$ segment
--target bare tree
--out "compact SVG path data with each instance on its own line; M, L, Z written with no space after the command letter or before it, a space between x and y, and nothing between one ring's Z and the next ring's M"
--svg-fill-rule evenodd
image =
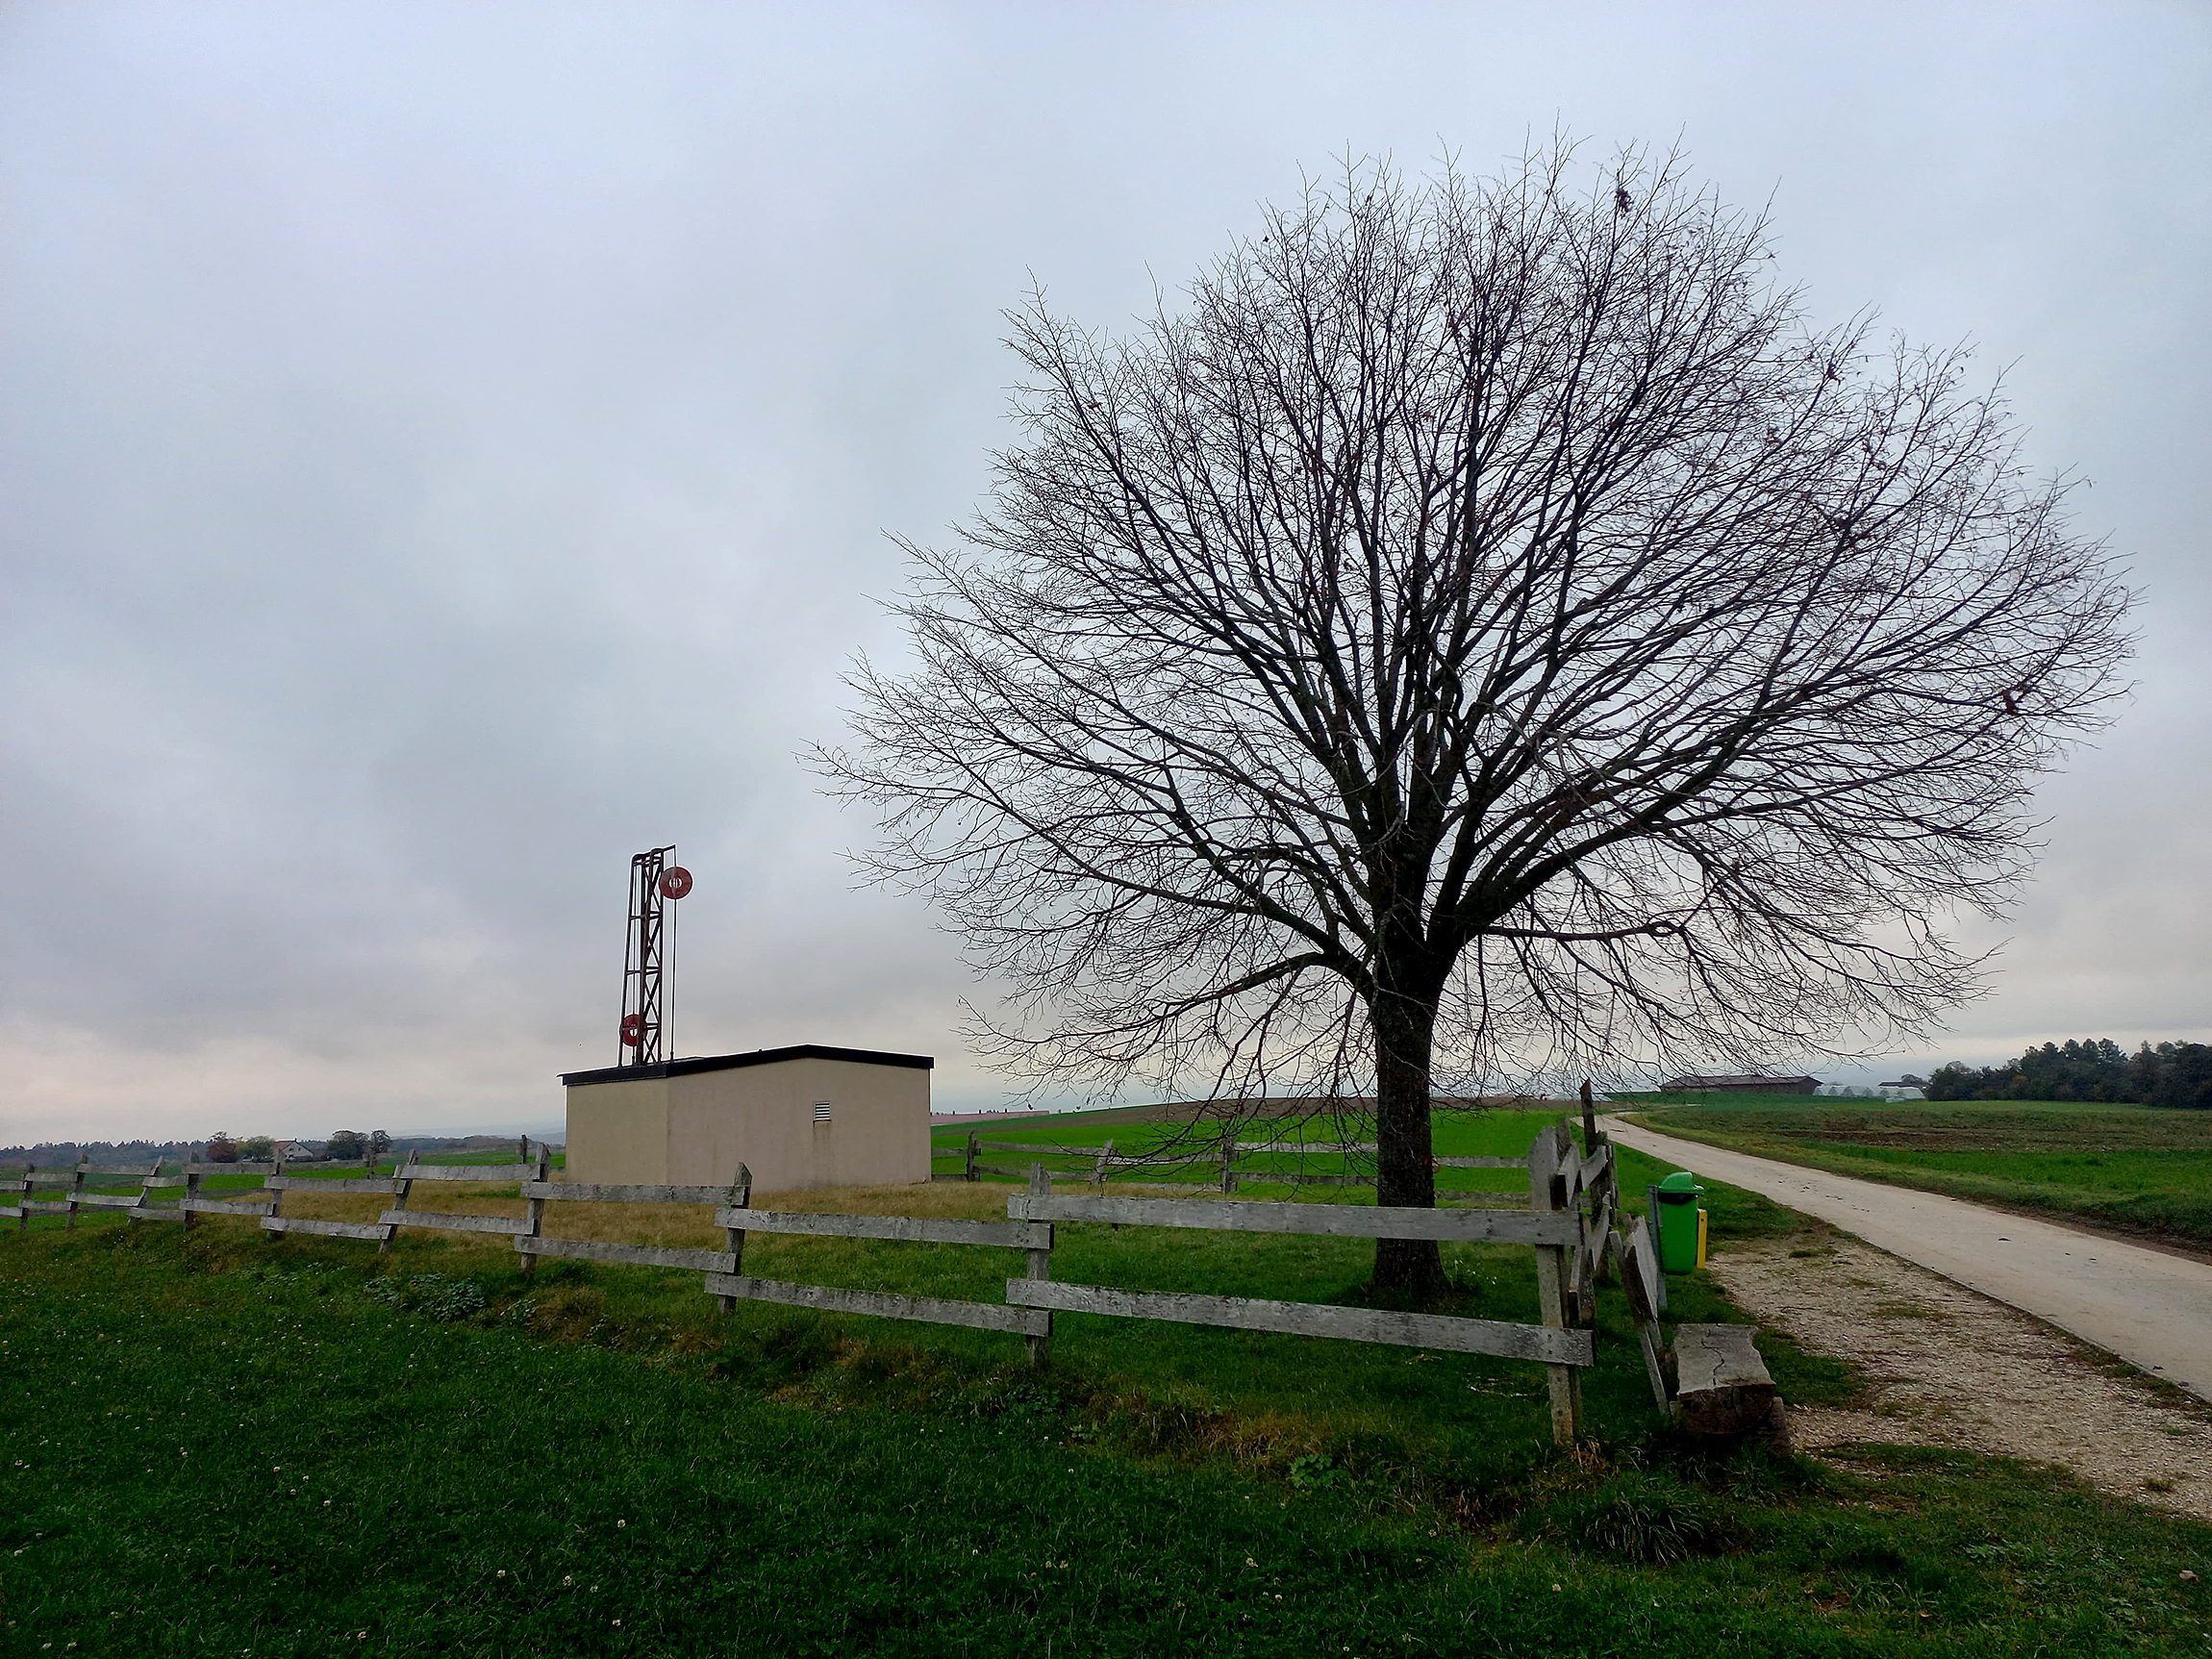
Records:
M1374 1092L1380 1203L1432 1204L1431 1089L1586 1069L1614 1078L1654 1064L1751 1064L1919 1031L1976 985L1976 966L1944 932L1959 909L1998 910L2029 865L2031 786L2115 698L2128 597L2099 548L2069 532L2059 484L2029 479L2001 402L1965 389L1961 354L1870 347L1867 318L1820 331L1771 275L1768 224L1692 187L1678 159L1628 152L1587 171L1561 146L1494 182L1352 166L1243 240L1133 339L1110 341L1033 306L1014 318L1026 440L999 459L996 494L956 550L914 553L910 670L857 670L859 746L821 758L842 792L875 803L889 825L874 870L930 892L1010 999L987 1028L1003 1058L1047 1080L1177 1082L1201 1072L1216 1094ZM1383 1242L1375 1281L1421 1291L1440 1275L1435 1245Z

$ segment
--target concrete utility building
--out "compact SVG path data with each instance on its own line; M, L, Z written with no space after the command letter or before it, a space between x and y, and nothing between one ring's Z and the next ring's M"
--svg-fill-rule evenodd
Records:
M835 1186L919 1183L929 1180L930 1057L802 1044L727 1056L675 1060L566 1074L566 1179L577 1183L728 1185L743 1162L759 1193Z

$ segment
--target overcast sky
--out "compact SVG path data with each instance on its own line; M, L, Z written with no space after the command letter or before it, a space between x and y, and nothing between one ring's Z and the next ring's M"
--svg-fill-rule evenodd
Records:
M899 654L876 602L903 581L888 532L941 539L986 488L990 449L1009 441L1002 313L1034 282L1079 319L1119 329L1334 157L1382 154L1418 172L1447 149L1479 171L1559 125L1594 141L1679 140L1730 200L1773 203L1783 264L1824 321L1868 305L1916 340L1978 342L1983 372L2005 370L2038 466L2080 473L2076 522L2124 555L2143 592L2137 697L2115 731L2047 789L2049 854L2001 942L1992 992L1927 1050L1822 1073L1864 1080L2071 1035L2212 1037L2212 593L2203 546L2212 513L2212 13L2199 5L1269 6L159 5L13 2L0 9L0 1141L558 1123L558 1071L614 1062L628 856L672 840L698 885L682 906L677 1040L688 1054L815 1041L934 1053L940 1106L994 1105L1009 1086L970 1061L955 1032L970 979L920 903L854 888L841 854L872 828L822 801L796 752L841 735L841 672L856 651Z

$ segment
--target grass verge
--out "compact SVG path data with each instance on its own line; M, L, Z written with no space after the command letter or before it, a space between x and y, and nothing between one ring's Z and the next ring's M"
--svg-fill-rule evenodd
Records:
M1564 1456L1544 1445L1541 1373L1524 1366L1302 1339L1065 1317L1049 1373L1026 1372L1013 1339L746 1305L721 1317L691 1275L562 1263L526 1282L495 1243L404 1235L390 1257L334 1240L268 1239L241 1220L182 1230L108 1221L0 1241L0 1646L13 1654L694 1654L1640 1653L1660 1642L1741 1654L2202 1654L2212 1609L2183 1570L2212 1576L2212 1529L2110 1502L2052 1472L1971 1458L1867 1447L1845 1470L1747 1451L1718 1457L1671 1438L1652 1414L1612 1297L1602 1315L1590 1443ZM1056 1275L1331 1298L1355 1295L1365 1257L1340 1241L1244 1238L1194 1255L1192 1235L1093 1228L1056 1253ZM758 1271L897 1288L998 1253L786 1239ZM1455 1259L1462 1294L1501 1316L1531 1277L1525 1250ZM1797 1219L1761 1199L1715 1189L1716 1237L1787 1233ZM1004 1194L944 1186L834 1200L965 1213ZM1848 1371L1771 1349L1791 1397L1848 1393ZM1714 1289L1694 1275L1673 1290L1682 1318L1729 1317Z

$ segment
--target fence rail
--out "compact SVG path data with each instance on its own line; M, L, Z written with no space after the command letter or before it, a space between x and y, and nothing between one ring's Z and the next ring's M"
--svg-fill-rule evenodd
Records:
M1031 1307L1404 1345L1521 1359L1558 1365L1588 1366L1595 1363L1594 1337L1589 1331L1555 1330L1504 1321L1192 1294L1138 1292L1077 1284L1013 1279L1008 1281L1008 1302Z

